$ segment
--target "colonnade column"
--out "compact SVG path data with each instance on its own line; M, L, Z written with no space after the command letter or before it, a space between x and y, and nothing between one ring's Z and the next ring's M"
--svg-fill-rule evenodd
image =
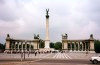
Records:
M76 41L74 44L74 51L76 51Z
M81 50L83 51L83 43L82 41L82 46Z
M31 53L31 41L29 44L29 50Z
M78 42L78 51L80 51L80 42Z
M72 46L73 46L71 41L71 50L73 50Z
M25 51L27 51L27 42L25 42Z
M86 43L85 44L85 52L87 50Z
M21 52L23 52L23 42L21 42Z
M20 42L18 42L18 51L19 53L19 48Z
M16 51L16 42L14 42L14 51Z

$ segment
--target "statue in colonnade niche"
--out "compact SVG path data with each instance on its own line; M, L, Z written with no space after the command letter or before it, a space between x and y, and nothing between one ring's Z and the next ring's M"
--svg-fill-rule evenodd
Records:
M35 35L37 34L34 34L34 39L39 39L39 34Z

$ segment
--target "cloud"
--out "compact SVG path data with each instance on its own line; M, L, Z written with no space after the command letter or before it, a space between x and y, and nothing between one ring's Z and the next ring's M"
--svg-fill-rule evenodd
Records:
M49 15L50 15L49 21L50 29L50 37L51 41L61 41L61 36L63 33L67 33L69 39L88 39L90 34L94 34L95 38L99 39L100 31L99 32L100 20L100 4L98 0L64 0L53 0L55 1L47 0L13 0L0 0L0 36L0 41L4 40L6 36L6 34L10 34L12 38L29 39L33 39L33 35L36 34L40 34L41 38L44 39L45 39L45 21L46 23L45 17L45 13L46 15L45 9L48 8L50 9Z

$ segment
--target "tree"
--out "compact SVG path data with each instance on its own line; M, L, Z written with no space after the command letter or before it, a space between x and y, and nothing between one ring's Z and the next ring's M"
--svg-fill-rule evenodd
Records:
M44 48L44 43L45 43L41 38L39 41L39 48Z
M50 48L54 48L54 43L52 41L50 44Z
M99 40L95 40L95 45L94 43L95 51L96 53L100 53L100 41Z
M4 50L5 49L5 45L0 43L0 50Z
M5 45L0 43L0 54L2 51L3 53L5 49Z
M62 50L62 43L61 42L57 42L54 44L54 48L57 50Z

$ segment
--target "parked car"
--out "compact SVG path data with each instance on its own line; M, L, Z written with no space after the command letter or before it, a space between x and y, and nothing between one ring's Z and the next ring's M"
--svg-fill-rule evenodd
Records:
M94 64L98 64L96 63L100 62L100 56L96 56L98 57L91 57L90 61Z

